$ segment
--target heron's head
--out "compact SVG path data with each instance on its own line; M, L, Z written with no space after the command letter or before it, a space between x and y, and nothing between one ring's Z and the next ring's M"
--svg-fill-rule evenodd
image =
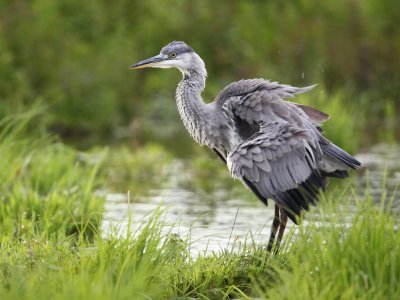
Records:
M151 67L156 68L175 68L179 69L182 73L186 73L190 69L204 68L204 64L200 57L196 54L192 48L185 43L180 41L174 41L162 48L159 54L149 58L141 61L129 67L131 69L138 69Z

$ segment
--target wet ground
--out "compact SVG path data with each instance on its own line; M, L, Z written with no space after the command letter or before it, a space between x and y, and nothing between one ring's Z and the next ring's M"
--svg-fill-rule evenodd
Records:
M129 223L135 229L148 219L149 215L158 208L165 208L165 223L172 226L168 229L184 238L189 237L192 253L203 251L210 252L235 247L251 239L257 243L267 244L274 211L273 203L266 207L254 197L246 198L228 188L218 187L205 192L196 188L196 178L189 175L196 173L190 170L184 161L175 161L168 167L169 172L162 184L156 189L150 190L146 196L136 195L132 192L125 194L109 194L107 198L103 226L106 231L113 227L118 227L121 232L125 231ZM394 202L393 209L400 209L399 193L395 194L396 187L400 182L400 146L378 145L356 156L363 164L363 168L354 174L352 180L356 191L361 195L368 189L376 202L381 201L383 193L386 202L393 196ZM215 178L209 178L212 182Z

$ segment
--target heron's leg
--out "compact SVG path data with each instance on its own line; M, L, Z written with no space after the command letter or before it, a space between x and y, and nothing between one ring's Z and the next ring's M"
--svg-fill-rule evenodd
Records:
M283 209L280 209L280 223L279 230L278 234L276 247L276 251L278 250L281 243L286 226L288 218L288 217L286 213Z
M278 205L276 203L275 205L275 212L273 221L270 234L269 240L267 248L268 253L269 252L271 252L275 239L276 234L280 223L279 209L280 210Z

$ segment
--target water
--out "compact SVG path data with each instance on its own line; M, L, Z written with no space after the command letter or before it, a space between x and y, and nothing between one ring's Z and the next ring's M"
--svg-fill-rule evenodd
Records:
M392 196L393 198L393 209L400 213L400 193L396 191L400 186L400 146L381 144L371 148L366 152L360 154L356 157L363 163L362 175L358 177L358 185L362 191L363 190L368 189L370 194L372 195L377 202L381 201L382 194L386 192L386 201L389 201Z
M257 242L267 241L270 227L274 212L272 203L268 207L257 201L248 201L242 198L231 197L229 191L221 188L212 190L206 194L201 192L191 190L190 187L182 187L180 178L174 176L165 181L159 189L151 190L146 197L133 197L129 194L109 194L107 198L103 225L103 229L118 225L123 231L128 225L130 215L132 227L137 227L148 219L150 213L161 207L166 209L164 216L166 225L172 225L166 229L178 234L185 239L190 234L191 251L195 253L201 251L216 251L238 245L245 242L250 232L254 234L253 238ZM175 162L170 167L176 170L175 174L185 174L177 170L186 167L180 162ZM129 206L128 198L133 202Z
M165 208L165 221L167 225L166 230L171 230L171 233L177 233L184 239L190 236L190 249L191 253L218 251L229 248L237 247L250 239L256 243L266 244L268 239L274 213L274 207L271 200L269 206L264 205L254 197L250 201L227 188L219 187L206 192L192 188L196 185L195 178L191 178L193 185L181 184L188 181L188 176L193 173L183 161L176 161L170 165L164 182L156 189L150 190L146 196L135 195L131 192L127 194L111 194L107 195L103 226L104 231L116 226L123 232L127 229L129 221L134 230L147 220L153 211L159 208ZM356 190L364 191L367 186L378 202L381 198L384 173L386 178L387 198L391 196L396 186L400 181L400 146L377 145L356 157L363 163L363 168L356 176L355 180ZM398 208L399 199L397 194L394 207Z

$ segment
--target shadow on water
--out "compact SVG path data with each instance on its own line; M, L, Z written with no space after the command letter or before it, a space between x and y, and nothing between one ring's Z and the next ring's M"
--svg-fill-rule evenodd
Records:
M106 204L103 227L106 232L109 228L117 226L123 233L127 228L128 224L136 228L146 221L150 213L160 207L167 208L165 215L165 221L167 225L173 225L168 229L183 237L190 236L191 251L195 253L202 251L210 252L228 248L245 243L251 233L252 240L257 243L265 244L268 238L274 212L272 200L269 206L265 206L249 193L240 183L233 185L228 173L226 177L209 175L201 180L206 182L199 183L196 174L196 167L184 161L173 161L168 164L167 171L163 173L165 178L157 187L146 192L146 195L136 195L133 190L128 193L116 193L108 194ZM400 146L378 145L356 156L363 164L363 168L354 178L354 189L362 196L367 188L377 202L382 201L382 195L386 196L386 202L391 197L400 181ZM399 210L399 195L395 195L393 208ZM199 185L208 187L202 190ZM211 184L217 180L219 184Z

